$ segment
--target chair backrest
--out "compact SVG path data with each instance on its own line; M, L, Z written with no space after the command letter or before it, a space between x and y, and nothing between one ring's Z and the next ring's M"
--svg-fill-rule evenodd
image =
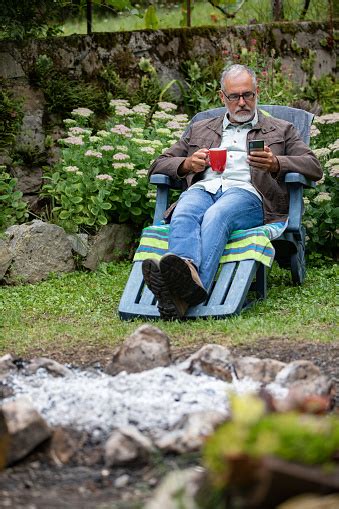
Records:
M303 141L309 146L310 141L310 131L314 116L313 114L303 110L287 106L271 105L258 105L258 109L266 111L269 115L292 123L298 131ZM223 107L211 109L197 113L191 120L183 135L184 136L192 124L197 121L209 118L213 118L225 114L227 108Z

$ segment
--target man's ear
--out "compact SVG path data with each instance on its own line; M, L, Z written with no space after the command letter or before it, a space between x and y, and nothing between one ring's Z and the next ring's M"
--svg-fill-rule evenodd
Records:
M220 89L219 92L219 97L223 105L225 106L225 98L223 93Z

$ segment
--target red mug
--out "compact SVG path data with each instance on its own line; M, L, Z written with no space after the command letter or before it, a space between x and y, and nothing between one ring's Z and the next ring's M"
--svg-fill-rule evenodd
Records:
M227 157L227 149L225 148L211 148L208 153L209 159L209 163L213 171L220 173L221 173L225 170Z

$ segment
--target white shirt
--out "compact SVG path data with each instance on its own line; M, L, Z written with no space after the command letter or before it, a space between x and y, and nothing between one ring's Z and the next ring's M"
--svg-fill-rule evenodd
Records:
M217 192L221 186L223 192L232 187L238 187L252 192L261 199L260 195L256 190L251 183L250 167L247 161L247 134L258 121L257 110L253 119L243 124L231 124L226 113L223 122L222 138L220 148L227 148L227 158L225 171L221 174L214 171L208 166L203 174L203 178L189 188L201 188L213 194Z

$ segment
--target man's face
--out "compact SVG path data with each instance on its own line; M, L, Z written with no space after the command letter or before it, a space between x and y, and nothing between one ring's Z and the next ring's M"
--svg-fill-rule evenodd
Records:
M236 123L242 123L247 122L253 118L254 116L257 104L257 89L254 88L251 76L246 71L242 73L225 79L223 85L223 89L220 93L220 98L227 109L229 113L229 121ZM247 91L256 94L252 97L245 99L241 96L238 100L230 100L233 94L245 94Z

